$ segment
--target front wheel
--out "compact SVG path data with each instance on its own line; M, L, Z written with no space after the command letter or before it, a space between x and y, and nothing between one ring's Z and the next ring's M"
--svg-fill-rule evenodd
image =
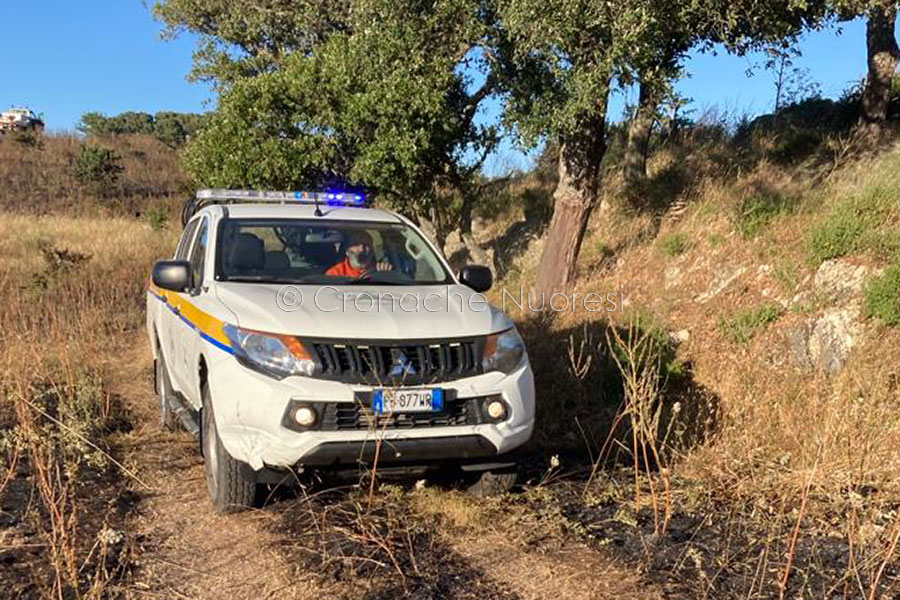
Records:
M467 491L474 496L481 497L497 496L509 492L514 486L518 477L518 470L515 466L501 470L491 470L481 472L475 482L468 486Z
M203 393L202 428L202 439L205 475L210 499L216 511L221 513L234 512L255 506L257 486L253 470L245 463L235 460L223 446L218 435L211 398L207 386L204 386Z

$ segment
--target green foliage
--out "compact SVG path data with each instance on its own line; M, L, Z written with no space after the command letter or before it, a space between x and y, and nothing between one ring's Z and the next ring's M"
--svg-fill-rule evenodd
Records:
M493 78L471 92L471 76L464 66L477 70L484 61L473 50L485 32L478 4L473 1L443 0L429 5L383 0L355 0L347 10L328 15L335 29L321 38L306 35L302 28L318 31L307 6L297 5L274 16L263 7L251 24L245 9L214 7L215 26L191 3L176 1L161 2L157 10L172 27L184 26L215 36L218 44L241 39L243 48L257 35L261 46L284 48L277 60L265 52L248 51L237 56L208 45L203 48L196 67L221 83L218 107L200 133L189 142L184 155L185 167L199 185L287 188L347 185L366 187L398 209L418 215L455 223L464 197L471 197L478 168L497 138L496 128L476 124L474 117L479 105L494 88Z
M882 321L889 326L895 326L900 324L900 264L895 263L886 268L883 273L875 276L868 281L864 289L864 311L867 316L874 317Z
M123 168L120 164L120 157L111 149L99 146L84 145L75 159L74 172L75 176L80 184L94 192L104 195L112 192L112 188L118 180Z
M27 129L25 130L15 130L9 134L11 140L20 145L25 147L39 149L43 147L42 135L33 129Z
M190 113L180 113L163 111L152 115L140 112L126 112L110 117L94 112L85 113L82 117L78 129L87 135L99 137L129 134L138 134L151 135L170 147L179 148L203 126L205 115Z
M147 222L154 231L161 231L167 228L168 216L167 211L161 207L150 207L144 212L144 216Z
M642 310L637 310L628 315L626 327L620 327L619 336L610 336L618 342L610 344L609 351L616 355L615 358L618 365L627 367L631 372L639 372L650 369L656 372L663 385L671 378L677 377L683 374L684 366L677 358L676 349L668 334L668 330L649 313ZM644 346L640 353L629 355L624 349L638 341Z
M775 218L783 213L789 212L795 203L793 199L787 198L774 191L764 191L751 196L743 200L736 216L736 227L742 236L749 239L755 237Z
M730 340L737 343L746 343L759 331L765 328L779 317L783 311L781 306L773 304L766 304L752 308L739 312L729 319L720 319L718 323L719 330Z
M799 282L799 278L796 264L791 260L778 260L775 264L772 270L772 276L785 292L793 292L796 288Z
M109 455L92 442L100 437L100 432L107 426L108 416L104 408L107 404L98 374L77 367L66 382L45 381L32 383L28 391L30 404L44 416L36 429L27 433L24 438L25 443L38 443L50 447L69 477L73 477L84 468L103 469L109 465Z
M873 184L866 188L862 194L845 199L832 209L828 216L811 230L807 239L807 250L812 261L817 264L825 260L839 257L862 250L871 250L882 255L890 255L900 251L900 240L894 231L878 231L879 226L884 225L896 210L895 203L898 189L896 185L887 186L880 184Z
M689 243L686 235L680 232L663 235L658 244L659 251L666 257L673 257L681 254L687 250Z

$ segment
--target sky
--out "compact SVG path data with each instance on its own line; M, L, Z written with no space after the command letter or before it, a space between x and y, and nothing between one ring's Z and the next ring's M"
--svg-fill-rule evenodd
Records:
M207 84L187 82L186 76L190 68L195 39L184 34L172 41L161 39L161 24L154 20L147 5L141 0L30 0L23 2L0 0L0 12L28 26L19 27L5 26L0 37L0 111L11 105L25 105L44 115L49 131L72 130L84 112L97 111L110 115L129 110L153 113L161 110L202 111L212 108L214 98ZM689 116L695 118L714 107L734 117L759 115L771 110L775 98L771 74L758 67L753 77L747 77L746 69L762 63L761 56L741 57L697 53L691 56L685 66L689 76L677 83L678 92L691 100ZM835 98L866 74L865 25L859 19L836 28L806 34L799 45L802 55L794 60L794 66L805 71L809 79L819 85L822 96ZM489 174L501 173L512 168L527 168L531 155L519 150L510 136L484 166ZM610 118L619 119L626 102L635 102L635 91L618 92L610 102ZM487 107L485 118L494 118L500 112L497 103Z

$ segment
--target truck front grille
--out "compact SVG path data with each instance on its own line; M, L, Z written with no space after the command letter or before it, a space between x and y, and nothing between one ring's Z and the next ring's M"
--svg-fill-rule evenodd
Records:
M455 341L442 341L392 344L384 342L362 342L312 341L311 345L320 367L320 377L355 383L390 386L424 384L452 380L481 373L481 360L484 342L480 339L466 339Z
M325 404L321 421L320 430L330 431L341 430L389 430L472 425L483 424L481 406L487 397L447 399L442 411L430 413L406 413L378 416L373 413L368 405L361 402L329 403Z

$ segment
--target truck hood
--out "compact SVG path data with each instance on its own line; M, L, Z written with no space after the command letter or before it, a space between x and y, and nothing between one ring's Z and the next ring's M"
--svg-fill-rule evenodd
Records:
M442 339L484 335L508 329L514 324L506 315L485 301L483 296L465 286L457 284L426 286L343 286L293 285L223 282L215 286L218 299L237 316L238 326L268 332L318 338L398 340L405 339Z

